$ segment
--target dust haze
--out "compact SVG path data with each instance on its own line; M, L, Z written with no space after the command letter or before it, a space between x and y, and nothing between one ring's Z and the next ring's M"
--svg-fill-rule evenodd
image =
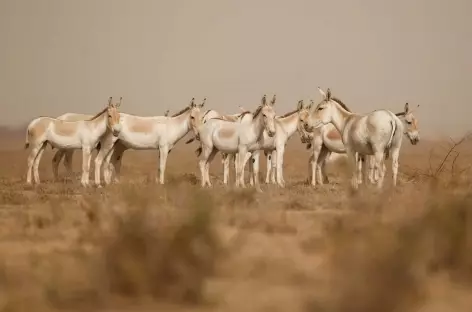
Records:
M329 88L354 111L364 113L381 107L399 111L407 101L413 106L421 105L417 113L423 136L440 135L459 135L469 130L472 96L469 89L472 84L472 22L468 15L472 9L472 2L466 0L444 1L440 0L392 1L360 0L330 1L277 0L199 1L104 0L100 1L22 0L0 0L0 81L1 125L20 125L39 115L55 116L68 112L95 113L105 105L109 96L124 98L122 111L142 115L162 115L166 109L178 110L195 96L198 101L208 96L207 106L230 113L237 112L237 105L254 108L264 93L278 94L277 112L281 114L294 107L299 99L321 99L315 87Z

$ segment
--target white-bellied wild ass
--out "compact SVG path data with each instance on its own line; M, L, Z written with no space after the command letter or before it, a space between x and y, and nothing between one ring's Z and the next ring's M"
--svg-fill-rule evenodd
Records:
M277 184L283 188L285 185L285 181L283 177L283 161L285 146L294 133L298 131L300 135L303 135L302 124L298 121L300 120L299 115L303 110L306 110L302 100L298 101L296 109L281 116L276 116L275 121L275 127L276 131L275 136L269 136L266 130L264 131L261 139L249 146L249 152L246 156L246 158L253 158L249 163L249 167L251 174L251 184L253 183L253 179L258 179L259 165L259 158L261 149L268 158L267 164L266 183L269 183L268 179L272 169L277 171Z
M399 118L393 113L387 110L382 109L363 115L351 113L341 101L332 97L329 88L326 92L318 88L324 99L317 105L311 108L309 112L300 115L300 117L306 131L311 132L325 124L332 123L335 127L342 135L342 141L345 147L349 159L353 174L351 181L353 189L358 189L358 179L360 166L358 166L358 160L360 156L371 155L375 156L375 170L380 171L380 177L377 183L378 188L382 187L385 172L380 169L385 155L391 155L392 159L393 185L396 185L398 169L398 159L402 141L403 131L403 124Z
M309 161L309 183L315 187L318 180L319 184L329 183L325 168L327 160L332 153L339 154L345 154L346 152L340 133L333 124L326 124L315 130L311 133L305 133L302 143L307 143L307 149L312 148L312 152ZM396 114L404 124L405 134L413 145L417 144L420 138L417 118L414 116L413 111L409 109L408 103L406 103L403 112L397 113ZM374 167L374 157L367 155L363 165L368 166L369 174L369 181L374 184L378 179L378 173ZM363 181L362 174L358 178L359 182Z
M209 175L209 167L211 162L218 151L230 154L237 154L236 160L238 164L236 167L236 186L245 187L242 174L247 158L245 157L248 152L249 147L261 138L264 130L267 130L269 137L275 136L275 114L274 107L276 99L275 95L269 104L266 100L266 94L262 99L262 103L254 113L251 121L247 122L233 122L218 118L210 119L198 128L201 145L201 152L199 164L201 173L201 183L202 187L211 186ZM259 190L259 183L255 180L255 185Z
M221 114L215 110L211 109L206 111L203 115L202 120L202 124L207 122L209 120L215 118L221 118L221 119L233 122L243 122L247 120L252 120L252 114L250 114L250 111L246 110L240 106L239 105L240 113L232 114ZM231 154L221 153L221 157L224 168L223 181L224 184L227 184L229 177L229 167L230 161L232 158L236 166L237 164L236 157L235 159L236 154ZM192 143L195 139L200 140L195 136L186 141L186 144ZM202 152L200 146L196 151L197 155Z
M31 121L27 127L25 149L31 145L31 150L28 159L27 183L32 184L32 173L36 184L40 183L38 168L40 160L44 150L48 143L54 148L63 149L81 149L83 154L82 165L82 174L81 183L84 187L89 185L89 173L91 152L108 132L112 136L116 137L121 131L119 108L120 104L112 104L112 97L110 97L108 105L99 113L88 120L66 121L50 117L39 117Z
M191 130L197 134L196 126L200 123L201 116L200 109L205 105L206 97L200 105L195 104L195 99L193 98L190 104L180 111L170 117L160 116L148 116L144 117L121 113L121 118L122 130L118 137L109 137L101 147L100 151L96 158L95 163L96 169L105 160L104 169L105 167L104 177L107 184L111 183L111 172L114 167L115 173L115 178L118 179L120 174L121 163L124 151L128 149L142 150L159 149L159 155L158 177L155 180L164 185L164 177L167 158L169 152L179 140L185 136ZM100 172L96 172L96 180L100 180Z
M61 160L64 158L64 166L66 170L68 175L71 176L72 174L72 166L73 156L74 150L63 149L59 149L55 154L52 160L52 167L53 173L55 180L58 180L58 168ZM75 113L66 113L55 118L60 120L71 121L75 121L91 119L94 115ZM100 147L100 141L97 145L96 150L99 151L101 146ZM164 116L168 116L170 110L166 110ZM120 106L122 102L122 96L120 99Z

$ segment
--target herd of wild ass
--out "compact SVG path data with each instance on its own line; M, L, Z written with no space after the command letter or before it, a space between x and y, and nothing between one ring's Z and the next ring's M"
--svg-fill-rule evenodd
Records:
M28 158L27 184L40 183L38 168L44 150L49 143L56 152L52 160L54 177L58 179L58 168L62 157L67 171L71 173L73 150L80 149L83 155L81 185L88 186L92 150L98 151L95 161L95 184L100 187L102 167L105 185L111 183L113 172L115 182L119 181L123 153L128 149L142 150L155 149L159 151L158 181L163 184L168 155L177 142L191 131L194 136L186 142L198 141L200 146L197 150L202 187L211 186L209 171L210 165L217 153L221 151L224 167L223 183L228 184L230 159L234 160L236 176L235 186L245 187L244 172L245 165L249 160L250 184L259 189L259 155L261 150L267 158L267 170L265 182L284 186L283 165L285 146L292 135L297 131L302 141L312 153L309 159L309 181L312 185L328 183L325 167L326 161L332 153L347 154L352 172L351 186L355 189L365 180L382 187L386 169L384 160L391 158L392 166L393 185L396 185L399 154L404 133L414 146L419 140L419 132L416 118L406 102L403 112L396 114L382 108L366 114L354 114L343 102L332 95L330 89L325 91L317 87L323 98L316 106L312 100L308 106L302 101L298 102L296 109L278 117L275 111L276 95L270 100L264 95L259 106L252 112L240 107L240 112L228 116L213 110L203 110L206 98L198 105L193 98L190 104L171 116L168 111L162 116L137 116L118 111L123 101L113 102L110 96L108 105L95 115L67 113L58 117L39 117L31 121L27 127L25 148L31 148Z

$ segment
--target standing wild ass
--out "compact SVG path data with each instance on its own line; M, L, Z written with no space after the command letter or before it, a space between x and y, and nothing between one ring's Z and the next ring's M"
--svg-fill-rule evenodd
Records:
M144 117L121 113L121 118L122 130L118 137L110 137L106 140L95 160L95 166L99 168L105 158L105 172L104 176L106 185L111 182L111 172L114 167L117 181L120 174L121 163L124 151L128 149L142 150L159 149L159 157L158 176L155 180L164 185L164 177L167 158L169 152L181 138L182 138L192 129L194 133L198 133L196 127L200 123L201 117L200 109L205 105L206 97L200 105L195 104L193 97L191 103L183 109L170 117L160 116L154 116ZM95 171L96 180L100 182L100 172Z
M252 114L250 114L250 111L246 110L240 106L238 107L241 111L240 113L232 114L221 114L215 110L211 109L206 111L203 115L202 120L202 124L206 123L209 119L218 118L232 122L244 122L252 119ZM229 167L230 161L232 158L236 166L237 165L237 161L235 157L235 154L231 154L221 153L222 162L224 167L223 182L225 184L227 184L229 177ZM200 140L195 136L186 141L186 144L192 143L195 139ZM201 151L201 147L196 150L198 156Z
M315 130L312 133L306 134L302 140L303 143L307 143L307 148L312 148L312 154L309 159L309 182L312 186L316 186L317 179L319 184L329 183L325 168L326 164L326 160L330 157L331 153L342 154L346 153L345 147L342 141L341 134L333 124L326 124ZM416 145L420 141L418 123L417 119L409 108L409 104L406 103L403 112L394 114L404 123L405 133L412 145ZM374 167L374 162L375 158L367 155L365 161L363 161L364 165L368 165L369 175L369 181L374 184L378 179L378 173ZM359 182L362 183L362 173L358 178ZM362 166L362 164L357 165Z
M380 171L380 177L377 183L378 188L381 188L383 184L384 172L381 167L384 156L391 153L392 159L393 185L396 185L398 169L398 159L402 141L403 131L403 123L394 113L383 109L374 111L368 114L362 115L351 113L343 103L331 96L330 88L325 92L318 87L319 92L325 97L316 107L312 107L309 113L301 114L301 120L304 124L305 131L311 132L325 124L332 123L336 129L342 134L342 141L345 147L352 169L353 175L351 181L353 189L358 189L358 179L360 166L358 166L359 157L372 154L375 158L375 170Z
M38 169L40 160L45 148L48 143L54 148L62 150L67 150L82 149L83 156L82 163L82 174L81 183L84 187L89 185L89 175L91 152L103 138L108 133L115 138L121 131L119 108L120 104L112 104L112 97L110 97L108 105L100 112L88 120L66 121L50 117L39 117L31 121L27 127L25 148L32 146L28 161L27 183L32 185L32 174L34 174L34 179L38 185L40 182Z
M271 171L273 172L277 171L277 184L281 187L285 187L285 181L283 177L283 159L286 145L288 141L297 130L301 136L303 134L302 125L299 121L299 114L308 107L304 107L303 100L298 101L296 109L281 116L275 117L275 127L276 131L275 136L269 136L265 130L260 140L249 146L249 152L246 156L246 158L252 158L252 162L249 162L249 167L251 174L251 184L253 183L253 179L258 179L259 167L259 158L261 149L266 157L268 155L266 179L266 183L269 183L269 178Z
M233 122L219 118L210 119L198 129L201 146L201 154L199 163L201 174L201 183L202 187L211 186L209 175L209 167L211 162L218 151L230 154L236 154L236 160L237 164L236 169L236 186L245 187L242 173L247 160L246 155L249 151L249 147L261 138L264 130L267 130L269 137L275 136L275 114L274 107L276 99L275 95L269 104L266 100L266 94L262 99L262 103L254 113L251 120L247 122ZM257 180L255 180L255 185L259 190L259 185Z

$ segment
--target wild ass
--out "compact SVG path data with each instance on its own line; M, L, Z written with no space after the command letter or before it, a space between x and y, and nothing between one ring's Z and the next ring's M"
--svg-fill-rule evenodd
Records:
M113 137L117 137L121 130L119 109L120 103L112 104L112 97L110 97L108 105L100 112L88 120L66 121L50 117L39 117L31 121L27 127L25 149L32 145L32 148L28 160L27 184L32 184L32 173L36 184L40 183L38 168L44 150L48 143L54 148L66 150L81 149L83 154L82 165L82 174L81 183L84 187L89 185L89 173L91 153L92 151L108 132Z
M382 109L363 115L351 113L345 104L331 96L331 92L329 88L326 93L318 87L319 92L325 97L316 107L312 107L309 113L301 114L301 120L304 124L305 131L312 132L323 125L331 123L335 126L336 130L342 134L342 141L345 147L352 169L353 175L351 181L353 189L358 189L358 182L359 170L358 161L360 156L371 155L375 156L375 170L380 172L380 177L377 183L377 187L381 188L383 184L384 172L381 168L383 159L386 153L391 153L392 159L393 185L396 186L398 167L398 159L402 141L403 131L403 124L399 118L393 113L387 110Z
M59 149L55 154L52 160L52 167L53 173L55 180L58 180L58 168L61 160L64 158L64 166L66 170L68 175L71 176L72 174L72 163L74 150L63 149ZM61 120L70 121L75 121L91 119L94 115L83 114L77 113L66 113L57 117L57 119ZM101 146L100 147L100 142L96 145L96 150L99 151ZM168 116L170 111L166 109L164 116ZM120 106L122 102L122 96L120 99Z
M346 154L344 145L342 141L340 132L338 132L333 124L328 124L320 127L309 134L311 138L307 139L308 135L305 133L304 139L301 141L306 144L308 140L307 148L312 148L312 154L309 159L309 184L311 180L311 185L316 186L316 179L319 184L328 183L328 178L325 169L326 161L332 153L341 154ZM413 115L413 110L408 109L410 104L406 103L403 112L394 114L404 123L405 133L412 145L416 145L419 141L419 131L417 118ZM374 167L374 162L375 158L371 156L365 156L365 161L363 161L363 165L368 166L369 176L369 181L374 184L378 179L378 173ZM358 177L359 183L362 183L362 174ZM362 163L357 165L362 166Z
M249 168L251 173L251 184L253 184L253 179L258 179L259 167L259 159L260 151L262 150L268 159L267 164L266 183L269 183L269 177L271 173L277 171L277 184L281 187L285 187L285 181L283 177L283 160L285 148L288 141L297 130L301 136L302 134L302 126L300 122L299 114L307 108L303 105L303 100L298 101L296 109L281 116L275 116L275 125L276 131L275 136L272 137L268 136L267 131L264 131L261 139L256 142L249 147L249 152L246 156L246 158L252 158L252 160L249 164Z
M262 103L254 113L251 121L245 122L233 122L218 118L210 119L199 127L198 131L201 144L201 152L199 164L201 173L201 183L202 187L211 186L209 175L209 167L211 162L218 151L229 154L233 154L237 153L236 160L237 164L236 169L236 186L245 187L242 172L243 171L247 160L246 155L250 146L261 139L264 130L267 130L269 137L275 136L275 121L274 123L275 114L274 107L276 99L275 95L269 104L266 100L266 94L262 99ZM259 183L255 179L255 186L259 189Z
M167 158L169 152L181 138L182 138L192 129L194 133L198 133L196 127L200 122L201 116L200 109L205 105L206 97L200 105L195 104L193 97L191 103L183 109L170 117L160 116L154 116L144 117L121 113L121 118L122 130L117 137L108 137L96 158L95 165L100 166L105 159L105 172L104 176L106 185L111 182L111 172L114 167L116 176L115 179L118 180L120 173L121 163L124 151L128 149L142 150L159 149L159 155L158 177L155 180L164 185L164 177ZM100 182L100 174L96 172L96 180Z
M233 122L243 122L247 120L252 120L252 114L250 114L250 111L246 110L240 106L239 105L240 113L232 114L221 114L215 110L211 109L206 111L203 115L202 119L202 123L206 123L209 120L215 118L221 118L221 119ZM221 153L222 162L224 167L224 174L223 183L227 184L229 177L229 167L230 161L232 158L236 166L237 165L236 154L231 154ZM195 139L200 140L195 136L186 141L186 144L192 143ZM201 146L196 151L198 156L201 152Z

